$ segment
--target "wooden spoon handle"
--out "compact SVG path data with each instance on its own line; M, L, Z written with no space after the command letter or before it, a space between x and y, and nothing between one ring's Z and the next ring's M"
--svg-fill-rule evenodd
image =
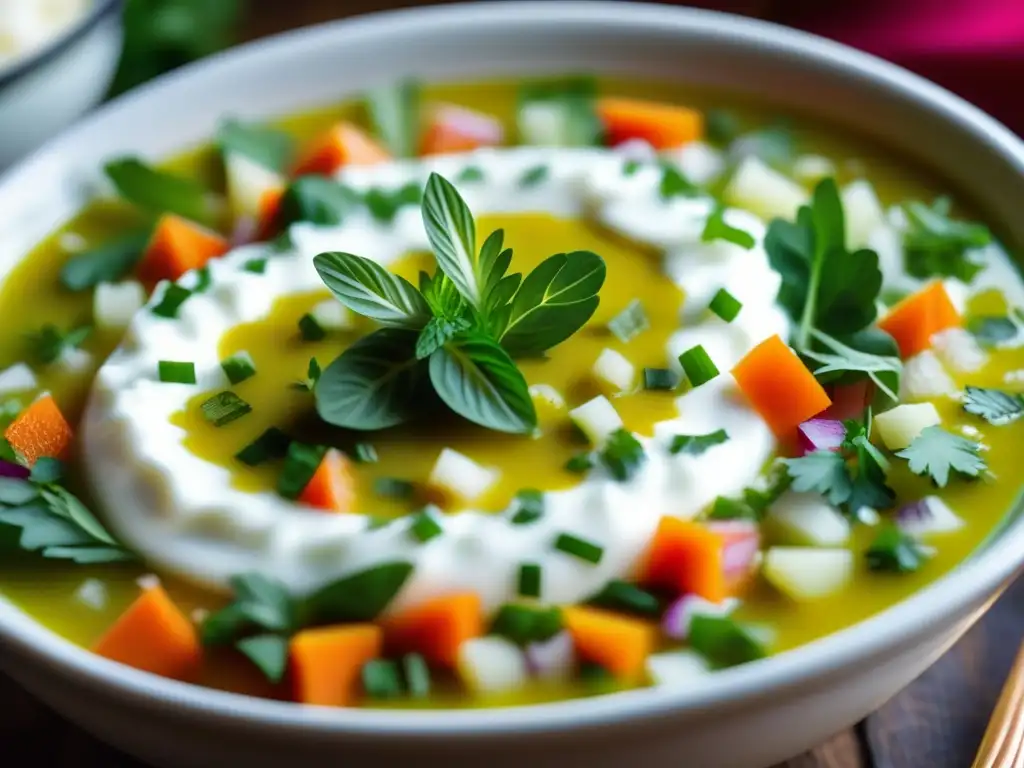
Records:
M972 768L1024 768L1024 644L1022 644L992 716Z

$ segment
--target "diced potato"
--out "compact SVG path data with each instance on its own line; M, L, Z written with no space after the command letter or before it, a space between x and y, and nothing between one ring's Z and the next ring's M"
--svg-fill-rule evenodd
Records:
M792 169L794 177L801 182L812 185L825 178L836 175L836 168L834 164L829 158L819 155L807 154L799 157L794 161Z
M920 401L935 397L954 395L958 389L933 350L927 350L905 361L900 383L900 401Z
M894 451L902 450L909 446L927 427L940 425L941 418L934 404L930 402L903 404L895 407L874 417L874 425L882 441L889 450Z
M493 694L517 690L525 685L529 678L525 656L517 645L503 638L496 636L487 636L469 640L462 643L458 653L457 668L460 676L469 690L478 694Z
M766 553L761 570L767 580L781 592L792 599L800 602L817 600L839 592L847 585L853 576L854 566L853 554L850 550L801 547L772 547Z
M0 394L6 394L35 389L38 387L38 380L29 366L24 363L17 363L0 372Z
M119 283L100 283L95 289L93 299L93 317L99 327L118 329L126 328L130 323L132 318L145 303L146 293L142 284L136 281L127 281Z
M495 469L483 467L464 455L450 448L443 448L428 478L428 484L432 487L466 502L470 502L480 497L496 483L501 473Z
M225 157L225 171L228 200L232 215L236 218L245 216L257 217L259 213L259 202L264 193L284 186L284 179L278 174L262 166L245 156L233 151Z
M771 507L765 521L766 529L773 540L783 544L797 546L831 547L845 544L850 534L850 523L836 508L828 504L820 494L786 491Z
M561 105L553 102L533 102L525 105L519 110L518 119L518 129L522 144L534 146L559 146L563 143L565 118L565 111Z
M636 372L633 364L619 352L606 347L599 355L593 366L593 373L602 387L610 394L626 391L632 388L635 378Z
M706 660L693 650L678 650L651 654L647 660L647 673L655 685L677 685L691 683L712 673L712 669Z
M870 182L860 179L847 184L840 192L845 215L847 247L852 250L866 247L873 231L886 223L885 213L874 189Z
M349 309L336 300L326 300L313 307L310 313L323 329L330 331L348 330L354 327L353 315Z
M734 206L751 210L766 220L778 217L789 219L795 218L798 209L808 201L808 193L803 187L767 165L757 157L751 155L744 158L726 187L723 196L727 203Z
M611 433L623 426L622 420L610 401L605 396L598 396L570 411L569 415L571 420L595 446L602 444Z
M956 372L967 373L979 371L986 363L988 359L987 355L970 332L962 328L951 328L936 334L932 337L933 350L947 369Z

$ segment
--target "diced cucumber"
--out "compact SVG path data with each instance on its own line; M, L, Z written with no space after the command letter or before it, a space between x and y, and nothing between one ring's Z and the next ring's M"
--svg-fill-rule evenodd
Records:
M930 402L905 404L895 407L874 417L874 425L885 446L892 451L905 450L927 427L941 425L941 418L934 404Z
M254 217L258 215L260 199L266 191L284 187L284 179L277 173L257 163L248 157L237 152L230 152L224 158L226 185L229 205L232 214L236 219L243 216Z
M771 540L781 544L794 546L833 547L846 543L850 534L850 524L840 511L826 502L820 494L787 491L772 504L765 520L766 531Z
M866 180L860 179L847 184L841 191L841 199L844 209L846 228L846 244L851 251L867 246L872 231L885 224L885 214L873 186Z
M529 676L525 656L516 644L497 636L488 636L464 641L458 651L457 668L460 676L469 690L478 694L492 694L513 691L522 687L527 683Z
M851 580L854 568L853 554L850 550L836 548L830 549L802 547L772 547L766 553L761 570L767 580L782 593L796 601L811 601L820 599L841 591Z
M614 394L628 390L632 387L635 379L636 371L631 362L616 350L605 348L594 363L592 370L599 383L608 394Z
M127 281L119 283L100 283L96 286L93 297L93 319L99 327L117 329L122 329L128 326L132 318L144 304L146 296L144 287L137 281Z
M464 455L450 448L443 448L429 476L428 485L451 494L460 499L468 502L477 499L495 484L500 476L499 470L483 467Z
M679 650L651 654L647 660L647 673L652 682L656 685L680 685L694 682L711 674L712 670L707 661L699 654L691 650Z
M0 372L0 395L4 395L38 388L38 380L29 366L24 363L17 363Z
M354 325L352 312L338 301L330 299L322 302L313 307L310 313L320 326L327 331L336 331L352 329Z
M598 396L568 412L570 418L594 446L601 445L610 434L623 426L622 420L610 401L605 396Z
M784 175L770 167L757 157L750 155L743 159L724 191L723 196L728 204L741 208L746 208L766 220L778 217L788 219L794 219L798 209L808 201L808 194L805 189Z

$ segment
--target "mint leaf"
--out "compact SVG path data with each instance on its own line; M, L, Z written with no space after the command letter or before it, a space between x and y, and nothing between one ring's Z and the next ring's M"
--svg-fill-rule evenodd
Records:
M1009 423L1019 418L1024 412L1024 398L1017 394L1008 393L997 389L967 386L964 393L963 408L966 412L979 416L991 424L1001 426Z
M260 124L243 122L233 118L228 118L219 125L215 140L223 157L233 153L241 155L263 167L276 172L283 172L288 168L294 154L294 141L290 135L282 131Z
M135 157L122 157L105 163L104 170L122 198L133 204L153 213L174 213L196 222L211 226L216 225L218 214L215 199L208 190L194 180L157 170Z
M343 252L330 252L317 255L312 262L324 283L339 301L354 312L372 319L383 325L418 330L424 327L430 319L431 311L423 297L412 284L400 276L394 274L370 259Z
M939 198L930 206L920 202L911 202L903 206L910 226L904 237L904 265L908 273L921 279L936 277L954 277L966 283L971 282L984 265L970 258L969 251L989 244L992 238L989 230L981 224L954 220L949 217L951 203L948 198Z
M397 595L413 572L413 564L405 562L393 562L378 565L342 578L317 590L300 601L299 614L303 626L310 624L329 624L347 622L366 622L375 620Z
M951 433L937 426L931 426L922 431L909 447L896 453L896 456L907 459L909 468L915 474L929 476L938 487L946 487L951 471L967 477L978 477L987 467L986 463L980 455L980 444Z
M359 194L353 190L326 177L315 175L306 175L293 180L282 195L277 223L281 228L302 221L324 226L335 226L341 223L349 213L356 209L362 202Z
M61 267L60 278L62 285L72 291L80 291L92 288L102 282L115 282L131 271L141 257L151 235L150 229L135 231L73 256Z
M415 157L418 151L422 116L422 99L420 85L415 81L408 79L393 85L371 89L365 93L365 105L374 130L394 157L401 158Z
M289 641L287 637L274 634L265 634L241 639L235 643L235 647L255 665L271 683L279 683L283 678L287 665L289 654Z
M416 346L416 359L421 360L428 358L436 351L453 339L457 334L470 328L472 324L468 318L458 318L451 320L440 317L434 317L427 324L420 333Z
M439 266L469 303L476 308L481 306L487 274L476 254L476 228L472 214L462 197L451 183L437 173L432 173L426 185L422 209L425 229Z

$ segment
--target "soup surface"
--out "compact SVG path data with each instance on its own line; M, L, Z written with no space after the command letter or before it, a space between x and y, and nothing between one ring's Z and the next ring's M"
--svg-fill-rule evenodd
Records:
M114 187L27 256L0 288L0 307L14 327L0 339L0 402L6 427L0 488L0 591L43 624L102 655L158 674L257 695L335 706L493 706L554 700L647 685L713 684L713 671L802 645L887 608L964 561L1010 512L1019 490L1012 469L1023 423L1022 281L1003 248L939 180L830 126L663 85L575 79L430 86L402 83L344 104L265 127L226 119L213 143L156 167L136 158L112 158L104 170Z

